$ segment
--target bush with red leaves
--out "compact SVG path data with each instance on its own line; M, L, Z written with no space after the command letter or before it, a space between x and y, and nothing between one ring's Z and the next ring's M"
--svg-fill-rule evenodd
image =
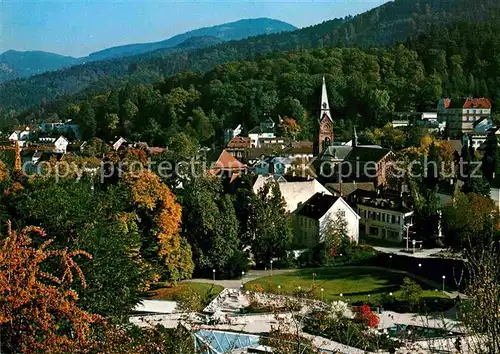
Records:
M377 327L380 321L379 317L373 312L372 312L370 307L368 305L364 304L361 307L355 310L355 320L371 328L373 328Z

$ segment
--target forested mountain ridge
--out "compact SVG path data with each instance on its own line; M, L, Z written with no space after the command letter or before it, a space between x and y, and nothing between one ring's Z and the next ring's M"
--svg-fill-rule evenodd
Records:
M161 49L175 47L189 39L195 37L213 37L223 41L238 40L252 36L296 30L297 28L285 22L267 18L258 18L254 19L244 19L237 21L209 27L205 27L186 32L172 37L166 40L157 42L149 43L132 44L121 46L117 46L89 54L89 60L100 60L126 56L136 55Z
M64 56L52 53L41 51L23 51L8 50L0 55L0 82L11 80L16 78L29 76L52 70L56 70L79 63L78 59L70 56Z
M162 81L164 77L184 71L207 71L219 64L237 60L251 59L272 53L293 51L331 46L353 46L370 47L389 44L414 37L429 30L434 26L441 26L461 20L476 22L488 20L492 22L497 21L500 2L493 0L420 0L397 0L352 18L338 19L295 31L249 38L244 40L227 42L206 48L187 51L159 51L150 53L146 56L131 57L108 61L90 63L55 72L43 74L24 80L18 80L0 85L0 104L4 109L14 108L18 110L52 100L61 95L73 94L81 91L96 92L122 86L128 83L152 83Z
M491 97L496 108L500 105L500 39L497 35L500 31L500 24L460 22L445 28L437 26L428 33L406 43L383 48L362 49L358 48L322 48L269 55L256 60L242 60L219 65L209 72L185 72L174 75L155 85L134 85L129 83L120 88L71 97L29 110L10 122L38 122L44 119L71 119L79 124L84 138L96 136L109 140L118 135L153 145L167 145L179 138L182 145L190 145L184 139L191 139L205 145L220 145L224 128L244 125L245 132L255 126L265 116L286 116L295 118L301 129L296 138L314 140L322 76L326 77L330 107L335 121L336 137L349 137L354 124L361 130L378 128L391 120L391 111L422 111L436 108L437 99L443 96L455 97L469 95ZM395 142L385 142L389 146L397 147Z
M226 41L242 39L250 36L296 30L294 26L282 21L266 18L258 18L254 19L246 19L214 26L201 28L189 31L159 42L126 45L109 48L89 54L89 56L77 58L41 51L22 51L8 50L0 55L0 82L22 78L85 63L127 56L133 56L164 49L167 53L172 52L171 48L201 48ZM195 38L211 38L211 40L197 43Z

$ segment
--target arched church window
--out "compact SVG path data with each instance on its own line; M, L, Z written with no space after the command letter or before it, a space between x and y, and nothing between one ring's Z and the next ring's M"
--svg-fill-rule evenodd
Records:
M329 137L325 137L325 139L323 141L323 150L326 150L331 144L331 139Z

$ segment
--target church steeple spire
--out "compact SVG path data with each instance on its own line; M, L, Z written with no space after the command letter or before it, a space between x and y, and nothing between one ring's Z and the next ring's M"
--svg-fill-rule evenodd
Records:
M318 153L321 153L329 147L327 146L333 145L334 137L334 130L332 117L330 112L326 86L325 77L323 76L322 88L321 103L321 107L319 121L318 151Z
M321 106L320 121L324 118L325 114L332 122L332 120L330 112L328 99L326 85L325 78L323 75L322 89L321 102Z

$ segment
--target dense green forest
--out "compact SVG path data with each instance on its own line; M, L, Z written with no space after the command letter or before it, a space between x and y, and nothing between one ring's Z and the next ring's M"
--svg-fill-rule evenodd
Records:
M500 4L497 0L454 0L450 1L432 0L396 0L357 16L329 21L296 31L255 37L243 40L228 42L196 50L159 51L140 56L100 62L89 63L23 80L16 80L0 85L0 104L3 108L3 116L11 117L16 114L11 109L19 110L53 100L62 95L68 95L83 91L98 92L123 86L129 83L153 83L161 81L167 76L184 71L203 72L210 70L219 64L237 60L249 60L272 53L308 50L316 48L337 47L357 47L368 48L389 45L426 33L435 25L441 26L463 20L471 22L496 21Z
M496 105L500 103L500 40L497 36L500 26L463 22L445 29L437 27L414 41L385 48L363 50L356 48L325 48L270 55L255 61L238 61L220 65L207 73L189 72L177 74L155 85L134 85L130 83L123 88L94 93L30 110L19 116L14 122L30 122L50 118L73 119L80 124L84 138L97 136L107 139L120 135L162 146L181 131L203 144L220 143L223 129L241 124L247 129L251 129L266 115L275 118L279 115L294 117L302 128L299 138L311 139L314 133L322 75L326 77L330 102L338 135L351 131L350 126L355 124L362 128L380 126L390 119L390 111L432 110L441 96L453 97L471 95L491 97Z

